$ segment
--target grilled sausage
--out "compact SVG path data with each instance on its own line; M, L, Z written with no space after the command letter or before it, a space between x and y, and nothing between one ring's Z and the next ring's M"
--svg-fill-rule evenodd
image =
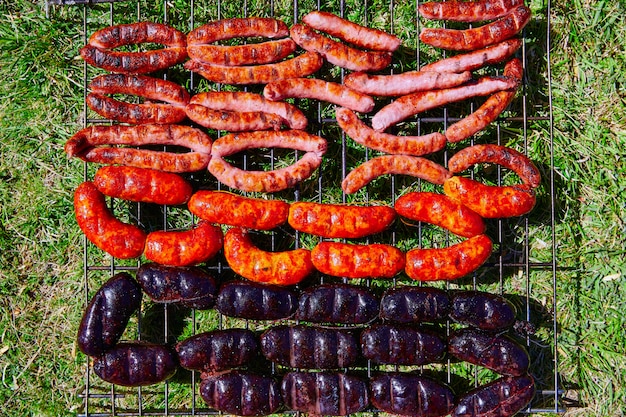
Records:
M351 194L356 192L380 176L390 174L407 175L419 178L434 184L442 185L451 175L444 167L432 161L422 157L405 155L382 155L384 156L375 157L363 163L354 169L346 176L342 182L342 188L346 194Z
M327 241L318 243L311 253L311 260L316 269L326 275L351 278L392 278L404 268L405 262L404 253L392 245L378 244L361 245Z
M480 386L470 391L463 395L458 399L457 404L451 415L454 417L509 417L515 415L531 402L535 393L535 383L533 378L529 374L517 377L502 377L488 384Z
M498 295L485 292L473 291L458 291L453 293L451 299L450 318L456 322L474 327L480 329L490 331L500 331L512 327L515 322L516 312L515 307L503 297Z
M475 28L459 30L455 29L439 28L426 28L421 31L419 39L426 44L439 48L450 50L457 50L466 51L480 49L513 37L523 29L530 20L531 16L531 10L523 5L513 9L510 13L495 21Z
M245 281L232 281L222 285L220 289L216 303L216 309L221 313L227 316L255 320L275 320L289 317L293 315L297 307L298 302L296 293L287 287L278 286Z
M212 64L208 64L195 60L186 61L183 68L199 74L206 79L217 83L241 85L258 84L264 84L290 78L305 77L314 73L322 67L324 61L321 55L315 52L306 52L293 58L274 63L268 64L245 66L229 66Z
M375 75L362 72L353 72L344 77L344 83L347 87L365 94L369 94L375 96L400 96L420 91L426 91L454 87L464 83L471 79L471 72L468 71L456 73L450 72L440 72L422 70L418 71L409 71L401 73L389 75Z
M447 196L442 194L427 192L412 192L399 197L394 204L395 211L402 216L417 221L425 222L442 227L459 236L470 238L477 235L485 232L486 226L482 218L470 209Z
M78 348L85 354L91 356L99 356L117 344L125 329L132 315L140 308L142 295L141 289L137 283L128 273L121 272L114 275L101 286L91 299L83 314L79 327L77 338Z
M454 56L433 62L422 67L419 71L436 71L444 73L463 73L467 71L472 71L483 67L487 65L495 64L503 61L517 51L522 46L522 40L518 38L512 38L487 47L479 50L458 54Z
M222 230L206 221L200 221L196 226L188 230L178 231L155 231L148 234L146 241L144 255L149 260L163 265L174 266L187 266L196 265L212 258L222 249L224 239Z
M209 222L259 230L271 230L287 222L290 204L279 200L269 200L258 198L252 198L238 195L223 191L216 191L200 190L192 195L188 203L189 210L197 216Z
M444 148L446 144L446 139L443 134L436 132L421 136L399 136L375 131L360 120L356 114L350 110L345 108L336 108L336 117L339 127L352 139L356 142L368 148L391 154L406 154L418 156L436 152Z
M185 109L186 115L192 120L202 126L212 129L233 132L264 130L279 130L284 121L281 117L275 114L260 112L243 112L237 111L215 110L196 104L188 104Z
M387 229L396 217L396 211L386 206L365 206L330 204L325 204L309 202L296 202L290 204L288 222L295 229L307 233L328 238L358 238L381 232Z
M405 272L410 278L420 281L453 280L463 277L471 273L477 269L491 256L492 242L490 238L484 234L480 234L454 245L444 248L412 249L406 253L406 265Z
M380 30L360 25L328 12L318 11L312 11L302 17L302 21L312 28L328 34L361 48L393 52L401 45L401 40L396 36Z
M332 324L360 324L367 323L375 319L378 315L379 301L372 293L365 288L348 284L322 284L304 290L300 292L298 308L295 315L296 319L308 322Z
M446 291L439 289L430 287L402 286L401 287L389 288L383 295L380 302L380 318L387 321L399 323L438 323L446 320L450 310L450 300Z
M270 83L265 86L263 92L265 98L274 101L282 100L288 98L309 98L334 104L345 107L358 112L367 113L371 112L374 108L375 104L373 98L367 95L351 89L341 84L335 83L313 78L292 78Z
M212 308L215 302L218 286L212 275L202 268L196 267L177 267L162 265L155 263L145 263L138 268L136 278L144 292L156 303L178 303L189 308L200 309L207 309Z
M137 258L143 253L146 240L146 233L137 226L125 223L117 219L107 207L104 195L96 188L92 182L86 181L78 186L74 194L74 204L75 216L78 224L88 240L104 251L116 258L122 259Z
M257 337L251 330L234 328L215 330L194 335L177 343L175 347L181 367L186 369L207 372L217 372L242 366L247 364L257 357L259 349L259 342Z
M320 156L326 152L327 147L327 143L325 139L319 136L313 135L301 130L285 130L287 131L265 132L245 132L225 135L217 139L213 145L212 152L213 156L223 157L232 155L245 150L257 148L268 148L275 147L300 150L300 151L313 153Z
M420 4L418 10L420 15L428 19L444 20L464 22L477 22L497 19L507 14L516 7L524 5L524 0L478 0L469 2L438 2L432 1Z
M210 44L222 40L227 40L240 37L263 37L272 39L279 38L283 38L289 36L289 30L287 26L283 21L273 18L248 17L246 18L239 18L221 19L209 22L193 29L187 36L187 45L197 45Z
M443 359L447 350L447 345L445 340L435 332L401 325L375 324L361 332L361 352L365 358L379 364L412 365L422 365L439 362Z
M191 45L187 46L187 53L191 59L211 64L230 66L253 65L267 64L280 61L287 57L296 50L297 44L290 38L249 44L227 46L225 45Z
M384 373L372 377L370 381L371 405L382 411L393 415L406 416L443 417L449 414L455 406L455 395L448 386L428 377L407 373Z
M445 105L454 102L460 101L477 96L486 96L502 90L508 90L517 88L519 81L513 78L484 76L473 83L469 83L462 86L439 90L419 92L400 97L382 108L373 116L371 121L373 129L381 132L403 120L419 113Z
M369 403L367 383L358 377L342 373L318 372L289 372L283 376L281 390L285 404L288 409L314 415L348 415L364 410Z
M463 177L453 176L444 183L444 193L453 199L468 207L484 218L504 218L520 216L526 214L531 211L537 201L533 187L523 184L511 186L491 186L483 184L475 180Z
M93 183L99 191L108 196L131 201L167 205L176 205L185 204L192 195L192 187L187 181L177 174L150 169L126 166L106 166L98 169L94 177Z
M222 412L239 416L258 416L272 414L279 410L283 403L281 396L279 383L274 378L243 371L231 371L226 373L214 375L208 375L203 378L200 387L200 395L209 407Z
M254 245L247 231L241 228L230 228L224 237L224 255L229 265L234 272L251 281L279 285L293 285L300 282L313 272L314 268L311 259L311 252L306 249L298 249L281 252L268 252L260 249Z
M177 363L175 355L169 348L164 345L137 341L139 342L121 342L100 356L94 359L93 369L96 375L106 382L123 386L142 386L156 384L173 376L177 369Z
M462 149L452 156L448 162L448 166L451 173L455 174L463 171L476 164L483 163L492 163L497 164L513 171L519 176L523 183L533 188L539 187L541 181L541 177L538 169L528 157L520 152L508 147L494 144L477 144Z
M391 63L392 57L392 53L385 51L365 51L354 48L334 40L324 35L317 32L305 24L295 24L290 29L290 36L301 48L312 53L316 53L322 56L330 63L337 66L354 71L379 71L386 68Z

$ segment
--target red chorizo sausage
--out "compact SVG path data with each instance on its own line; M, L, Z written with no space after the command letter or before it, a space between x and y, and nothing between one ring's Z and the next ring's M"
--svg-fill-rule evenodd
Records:
M495 64L503 61L517 51L522 44L522 40L518 38L512 38L478 50L460 54L428 64L422 67L419 71L432 71L458 73L475 70L487 65Z
M247 17L249 18L239 18L221 19L204 24L192 30L187 36L187 45L193 45L210 44L222 40L226 40L241 37L252 37L281 38L289 36L289 29L285 23L275 18Z
M460 1L451 1L437 2L433 1L420 4L418 8L419 14L428 19L445 20L463 22L477 22L497 19L507 14L516 7L524 5L524 0L475 0L466 2Z
M398 49L401 44L401 40L395 35L376 29L360 25L328 12L318 11L312 11L302 17L303 22L314 29L321 31L361 48L392 52Z
M197 225L189 230L179 231L157 231L149 233L146 240L146 244L144 254L147 259L162 265L175 266L189 266L198 264L206 261L215 256L223 246L223 231L218 227L213 225L206 221L200 221Z
M492 242L490 238L483 234L479 234L460 243L444 248L413 249L406 252L406 263L405 272L412 279L420 281L453 280L463 277L471 273L477 269L491 256Z
M187 181L177 174L150 169L125 166L106 166L98 169L94 177L93 183L99 191L106 195L116 198L133 201L167 205L178 205L186 203L192 195L192 187Z
M248 229L265 230L271 230L287 222L290 204L280 200L270 200L246 197L223 191L214 191L202 190L193 194L188 203L188 207L191 212L202 219L215 223L241 227Z
M528 185L522 184L511 186L489 186L468 178L453 176L445 182L443 187L444 193L453 199L470 208L484 218L504 218L520 216L529 213L536 203L536 196L533 188Z
M311 259L316 269L322 273L331 276L353 278L392 278L404 268L405 262L404 253L394 246L383 244L360 245L326 241L318 244L311 252Z
M395 210L386 206L364 206L329 204L323 204L308 202L295 202L290 205L288 222L295 229L307 233L328 238L358 238L381 232L390 226L396 216Z
M406 154L418 156L436 152L444 148L446 144L446 139L443 134L436 132L420 136L399 136L381 132L377 132L368 126L351 110L344 108L336 108L336 117L339 127L352 139L356 142L368 148L391 154Z
M210 109L201 105L193 104L188 104L185 109L186 115L192 120L200 125L210 129L221 130L232 132L265 130L279 130L284 121L281 117L275 114L262 112L245 112Z
M269 64L283 60L296 50L297 44L290 38L276 40L258 43L228 46L222 45L188 45L187 51L190 58L199 61L211 64L230 66Z
M385 51L365 51L354 48L334 40L317 32L307 25L303 24L296 24L291 27L290 32L291 38L303 49L307 51L320 54L330 63L343 68L355 71L378 71L387 67L391 63L392 57L392 53Z
M344 79L344 83L347 87L365 94L377 96L400 96L420 91L424 91L454 87L464 83L470 80L473 75L468 71L458 73L448 72L436 72L432 71L411 71L389 75L375 75L362 72L354 72L347 75Z
M234 272L251 281L267 284L281 285L285 286L297 284L311 274L314 270L311 258L311 251L304 249L298 249L281 252L268 252L260 249L254 245L247 231L241 228L232 228L226 233L224 243L224 254L227 262Z
M445 195L428 192L410 192L398 198L395 203L394 208L398 214L412 220L425 222L442 227L459 236L465 237L469 238L485 232L486 227L482 217L465 206L453 200Z
M444 167L436 163L425 158L406 155L385 155L370 159L357 167L348 174L342 182L342 188L346 193L351 194L356 192L380 176L388 174L410 175L427 181L439 185L443 184L451 175Z
M418 38L423 42L434 47L450 50L461 50L466 51L480 49L513 37L523 29L530 20L531 16L531 10L524 6L519 6L503 17L493 22L475 28L459 30L455 29L439 28L427 28L423 29Z
M88 239L98 247L116 258L125 259L140 257L143 252L146 239L146 233L136 226L119 221L108 208L104 196L95 186L92 182L87 181L78 186L74 194L74 207L76 220L80 228Z

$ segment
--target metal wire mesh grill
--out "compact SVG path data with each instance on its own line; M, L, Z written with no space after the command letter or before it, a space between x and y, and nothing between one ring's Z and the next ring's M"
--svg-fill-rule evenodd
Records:
M507 113L486 133L488 142L511 145L526 153L536 149L532 142L539 139L543 144L543 154L549 165L544 168L543 195L538 202L545 214L538 221L547 232L548 244L538 253L530 235L530 218L497 221L488 227L497 254L470 279L464 280L461 286L503 293L515 299L527 321L537 323L545 330L540 338L527 337L527 345L532 359L531 372L539 384L535 400L522 413L562 413L557 350L556 274L555 197L553 170L553 127L551 93L550 42L550 1L546 0L541 12L523 32L526 41L520 53L526 71L520 92ZM320 3L295 0L285 4L272 0L265 2L194 1L158 2L94 0L51 1L46 5L82 4L82 22L85 42L91 33L106 25L142 20L159 10L162 20L185 32L210 20L223 18L262 15L278 17L290 24L297 22L303 14L322 7ZM309 132L325 137L332 145L318 174L305 185L277 196L288 201L322 201L330 196L339 202L365 202L383 200L390 204L407 188L427 189L429 185L393 176L353 197L341 193L338 183L352 168L375 155L372 151L354 146L337 126L331 106L303 100L295 102L307 113L310 121ZM174 379L159 385L141 388L123 388L102 382L92 372L90 362L86 359L84 384L79 396L82 402L80 416L209 415L218 413L207 408L198 393L199 373L179 371ZM258 329L266 325L249 322L242 323L214 312L181 311L170 305L146 305L124 337L172 343L180 335L182 326L192 333L209 330L200 326L209 321L219 328L237 326ZM364 20L358 23L377 26L411 40L400 57L401 64L393 67L392 72L414 69L437 58L416 39L422 25L416 11L420 1L416 0L410 20L412 27L406 28L406 16L398 16L392 0L381 9L367 1L353 4L341 1L323 5L323 9L348 18L356 9ZM196 220L187 212L169 207L154 208L111 201L113 209L126 215L149 229L172 229L191 226ZM104 258L85 240L84 251L85 304L106 276L122 271L135 271L139 264ZM444 129L477 106L477 101L459 104L416 116L406 124L413 135ZM306 236L282 230L269 235L268 249L281 250L287 245L298 247L307 245ZM174 77L193 93L206 90L205 81L192 73L174 74L168 72L164 77ZM448 244L452 238L447 234L437 237L421 224L411 228L419 243ZM377 242L405 245L406 229L395 229L375 238ZM439 371L449 384L458 368L449 362ZM223 188L217 182L201 174L194 180L209 188ZM341 82L345 71L325 66L326 76ZM98 71L84 65L84 95L86 95L89 81ZM85 104L85 125L111 123L92 116ZM262 158L270 160L269 168L286 155L269 150ZM207 267L217 274L228 273L227 263L219 261ZM475 385L487 377L474 367L467 372ZM259 163L255 155L247 153L240 162L247 168ZM508 177L498 169L489 178L496 183L505 183ZM93 168L85 165L85 180L92 178ZM453 151L449 148L440 157L444 164ZM544 286L537 294L537 282L542 282ZM369 374L373 369L369 364L363 371ZM367 281L363 285L376 286L377 282Z

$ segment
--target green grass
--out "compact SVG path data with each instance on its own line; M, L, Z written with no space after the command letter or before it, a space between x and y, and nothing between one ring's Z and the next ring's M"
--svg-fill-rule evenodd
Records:
M525 143L520 125L501 126L503 141L528 152L543 173L544 180L539 192L539 204L525 222L489 223L490 236L501 235L507 249L521 249L528 239L531 261L552 263L552 232L557 246L557 304L559 373L569 416L623 416L626 412L626 237L626 167L626 103L625 76L626 26L624 2L553 0L551 38L554 168L551 172L549 123L540 120L529 125ZM80 411L85 357L75 349L75 335L85 299L82 274L83 238L73 219L72 192L83 177L83 165L67 159L62 148L67 139L82 126L82 63L76 55L83 42L81 6L51 9L51 18L45 18L43 5L22 0L0 3L0 280L0 415L71 416ZM368 1L366 10L361 1L345 0L347 18L395 33L405 40L405 48L397 54L396 72L414 68L419 27L411 4L390 10L387 1ZM533 320L540 325L531 345L533 367L541 387L551 387L552 329L551 274L549 268L530 270ZM545 55L546 20L540 17L527 26L527 93L530 115L548 116ZM292 1L275 1L273 12L265 1L225 2L218 14L216 1L196 2L195 22L240 15L245 3L251 15L282 16L292 24ZM519 307L525 308L526 281L523 270L503 270L504 283L499 283L498 267L458 283L520 296L512 298ZM304 198L338 203L344 198L335 183L342 178L340 146L333 145L320 175L323 187L331 192L319 194L316 179L301 190ZM139 17L161 19L167 10L169 22L183 31L190 27L186 1L157 2L141 1ZM199 313L196 330L189 319L172 314L178 326L172 329L171 337L207 330L216 319L209 313ZM347 201L382 200L392 181L382 178L365 191ZM171 404L185 403L190 392L183 376L172 384ZM108 20L109 5L97 5L89 13L90 32ZM116 5L117 15L130 22L138 17L134 1ZM555 179L555 228L551 229L549 176ZM109 274L108 270L89 275L90 294ZM394 184L397 194L416 188L416 183L398 180ZM146 402L162 408L164 397L147 391ZM108 259L90 249L88 262L108 265ZM539 16L545 16L545 0L528 1ZM300 1L298 16L318 6L314 1ZM420 59L435 59L439 55L421 45ZM336 127L320 126L323 135L337 138ZM338 1L321 2L322 10L336 10ZM160 317L147 306L145 311L147 323ZM427 233L421 239L424 244L441 237ZM351 151L364 156L363 149L350 144ZM521 114L522 106L517 101L511 113ZM411 229L403 225L398 228L404 238ZM495 128L484 135L486 142L496 134ZM95 380L94 385L108 392L108 386ZM400 240L401 245L416 245L416 241ZM346 162L349 168L357 162L350 158ZM280 197L292 198L292 193L280 193ZM303 237L304 246L315 244ZM238 325L227 318L227 325Z

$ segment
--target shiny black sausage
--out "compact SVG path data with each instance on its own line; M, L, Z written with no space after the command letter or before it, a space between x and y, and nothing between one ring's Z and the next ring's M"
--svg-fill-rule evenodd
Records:
M348 284L323 284L306 289L300 293L298 307L295 318L300 320L317 323L340 324L360 324L367 323L375 319L378 315L379 301L370 291L365 288Z
M388 289L384 294L380 303L380 319L401 323L441 322L447 319L450 309L450 300L447 293L443 290L430 287L405 286Z
M257 320L274 320L289 317L293 315L297 307L298 302L296 293L289 288L246 281L233 281L223 284L219 291L216 303L216 309L226 316Z
M361 336L361 352L365 358L381 364L414 365L422 365L440 361L444 358L447 346L445 340L434 332L401 325L376 324L362 331Z
M491 383L477 387L459 398L457 405L452 414L453 417L507 417L512 416L519 412L531 402L535 393L535 384L533 379L529 374L517 377L503 377L498 379Z
M460 291L452 293L450 314L450 318L455 321L462 324L485 330L494 331L503 330L511 327L515 323L516 313L514 306L503 297L498 295L484 292L472 291Z

